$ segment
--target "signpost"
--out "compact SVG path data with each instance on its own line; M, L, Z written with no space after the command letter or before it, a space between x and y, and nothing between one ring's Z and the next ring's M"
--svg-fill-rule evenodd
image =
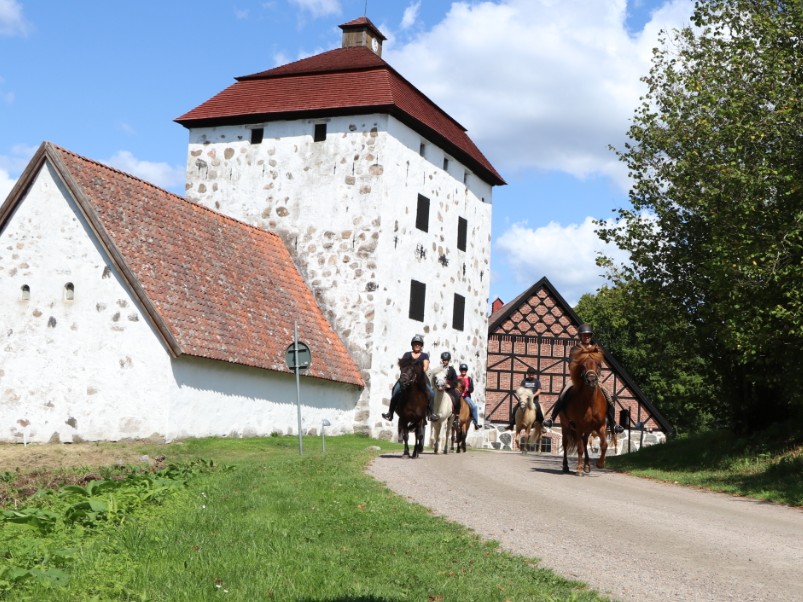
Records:
M288 368L295 373L297 394L297 409L298 429L299 453L303 455L302 424L300 398L300 384L299 371L308 369L311 362L311 353L310 349L305 343L298 341L298 333L297 322L294 322L294 337L293 342L287 349L285 353L285 358Z

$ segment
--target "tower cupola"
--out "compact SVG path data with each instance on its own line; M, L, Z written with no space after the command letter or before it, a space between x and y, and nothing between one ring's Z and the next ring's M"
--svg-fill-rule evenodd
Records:
M360 46L367 47L381 57L383 41L387 39L367 17L361 17L352 21L343 24L339 26L343 32L342 39L342 48Z

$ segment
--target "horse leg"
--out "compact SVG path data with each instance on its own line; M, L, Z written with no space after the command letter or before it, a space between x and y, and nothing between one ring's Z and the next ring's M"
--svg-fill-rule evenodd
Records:
M604 468L606 455L608 444L606 436L602 436L605 434L605 429L603 428L599 436L600 442L599 449L600 447L600 456L596 463L597 468Z
M403 440L404 448L403 457L410 457L410 454L408 440L408 435L409 433L406 428L400 430L400 434Z
M562 468L564 473L570 472L568 462L567 453L568 437L567 430L569 427L568 423L563 427L564 431L562 435L563 457L563 461Z
M591 472L590 459L588 449L588 433L583 433L581 439L582 446L583 450L583 472L587 474Z

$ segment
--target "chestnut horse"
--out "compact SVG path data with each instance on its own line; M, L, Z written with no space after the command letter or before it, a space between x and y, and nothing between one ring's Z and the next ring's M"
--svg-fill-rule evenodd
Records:
M453 416L451 432L452 450L458 453L461 451L466 452L466 444L468 429L471 422L471 411L467 401L462 397L463 383L460 382L457 389L460 395L460 400L459 411Z
M562 429L563 457L563 472L569 472L567 454L576 451L578 455L576 474L589 473L591 469L588 451L588 438L595 431L602 435L606 433L606 418L607 402L599 381L601 365L603 360L603 354L598 346L594 345L587 349L578 349L571 368L572 387L567 391L564 406L559 416ZM600 436L600 456L596 464L598 468L604 468L608 443L606 437ZM612 432L612 442L615 448L617 442L616 433Z
M398 364L401 371L399 380L400 388L397 394L399 397L396 411L399 417L398 426L398 433L400 438L404 443L404 449L403 456L417 458L424 448L424 436L428 403L427 376L423 368L423 364L411 358L406 359L400 359ZM410 431L415 433L415 442L411 456L408 441Z
M543 421L538 422L537 417L539 413L536 406L538 402L534 396L532 390L521 386L516 392L516 396L519 401L517 409L515 411L515 429L512 444L512 448L515 450L517 443L520 451L525 455L530 447L536 452L540 450L540 445L543 429ZM519 438L523 430L524 436Z

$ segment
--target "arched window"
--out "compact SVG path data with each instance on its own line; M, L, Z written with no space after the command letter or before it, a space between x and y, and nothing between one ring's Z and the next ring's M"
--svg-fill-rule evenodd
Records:
M64 301L74 301L74 287L73 283L69 282L64 285Z
M26 284L24 284L21 288L21 299L26 301L30 299L30 286Z

